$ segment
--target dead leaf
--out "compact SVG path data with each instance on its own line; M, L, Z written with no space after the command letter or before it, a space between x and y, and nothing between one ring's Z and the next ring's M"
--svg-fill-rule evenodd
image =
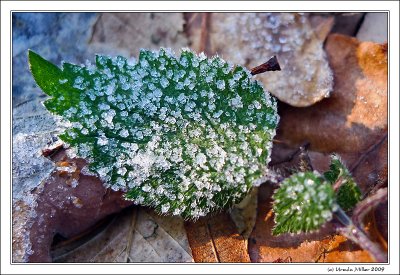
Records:
M317 261L318 262L332 263L359 262L363 263L374 262L367 251L357 248L352 242L348 240L344 237L340 235L334 235L329 239L329 243L325 246L323 251Z
M111 220L106 223L105 228L100 228L100 232L97 232L97 227L90 228L89 231L74 238L68 239L52 247L52 258L54 262L103 262L107 263L118 262L127 262L128 256L127 247L129 244L129 240L131 233L131 223L135 221L136 208L130 208L117 215L112 216Z
M158 49L161 47L168 47L178 52L180 48L187 46L187 40L183 33L183 28L184 22L182 13L104 13L100 15L94 26L92 36L89 43L91 49L96 52L102 51L111 54L122 55L125 51L125 55L138 57L139 50L143 48L150 49Z
M132 246L129 255L129 262L193 262L193 259L184 227L183 221L180 217L161 216L157 214L152 210L141 208L140 207L134 229L134 233L132 241Z
M130 201L125 201L122 197L122 193L106 189L98 178L94 176L82 171L87 162L82 159L70 159L66 154L66 150L61 150L51 156L52 160L57 164L53 172L33 191L34 195L34 200L29 221L26 225L29 239L25 241L30 243L31 252L26 259L31 262L47 262L51 261L50 252L50 248L54 235L57 233L65 238L70 238L86 230L108 215L115 213L132 204Z
M247 241L238 233L234 224L227 213L222 213L214 216L209 216L201 218L195 222L186 222L185 227L195 263L196 262L251 262L247 250Z
M85 241L80 245L68 251L65 244L60 248L66 250L54 260L58 262L85 262L108 263L145 262L193 262L183 225L182 219L175 217L163 217L156 214L151 210L140 207L133 207L125 210L113 218L112 223L107 226L104 230L97 234L91 233L90 239Z
M358 40L365 41L370 41L378 43L384 43L388 41L388 13L384 12L371 12L366 14L362 23L358 31L356 36Z
M243 200L243 201L238 204L233 206L229 211L230 216L236 227L240 235L242 235L245 240L247 240L251 233L254 227L256 219L257 213L257 207L258 187L253 187L250 192Z
M54 118L45 111L38 98L34 100L29 100L23 103L18 104L13 110L13 123L12 127L13 131L12 173L13 219L12 235L13 249L13 253L12 257L14 262L26 262L30 254L34 253L30 239L31 226L36 215L35 208L37 205L37 194L32 191L40 189L40 183L54 170L54 163L41 155L41 149L48 144L53 142L57 131L54 126L55 122Z
M271 72L266 75L260 75L255 78L264 83L265 88L282 101L295 106L309 106L329 95L332 88L332 74L327 62L325 53L322 47L325 36L333 23L331 18L322 20L314 32L309 22L307 14L279 13L211 13L209 20L209 28L205 29L201 23L202 17L191 20L186 29L191 43L191 47L197 50L206 50L209 55L216 54L231 62L239 64L252 68L263 63L272 55L277 55L282 71L278 72ZM208 42L204 42L204 37L208 37Z

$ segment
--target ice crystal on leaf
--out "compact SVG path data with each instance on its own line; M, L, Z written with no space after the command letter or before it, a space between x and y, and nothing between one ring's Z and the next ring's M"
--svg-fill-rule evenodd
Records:
M362 196L361 191L347 168L342 161L338 155L333 154L331 157L330 169L324 173L325 178L333 185L339 185L336 195L337 197L337 202L342 209L347 211L351 209L360 201Z
M325 222L331 220L333 213L333 209L335 205L335 195L331 184L316 172L299 172L284 180L273 196L274 202L273 208L275 215L275 226L272 233L276 235L283 233L293 233L308 232L319 229Z
M89 160L89 170L98 174L108 188L125 191L125 197L139 204L150 206L160 212L195 219L214 210L231 206L244 198L256 180L264 176L270 157L272 141L278 121L276 100L265 91L260 84L252 80L250 72L241 66L234 67L218 57L206 58L204 54L197 55L189 50L183 50L180 57L176 57L168 48L157 51L142 50L137 61L128 61L122 57L96 56L95 64L75 65L64 62L61 69L30 51L29 58L32 73L37 83L49 97L44 104L49 111L61 117L71 125L59 137L75 150L77 155Z

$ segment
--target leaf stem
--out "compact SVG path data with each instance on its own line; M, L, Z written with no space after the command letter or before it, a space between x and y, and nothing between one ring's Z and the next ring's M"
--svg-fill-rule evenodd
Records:
M265 72L268 71L280 71L281 69L277 59L276 56L272 56L268 61L262 64L251 69L251 74L254 75L260 74Z

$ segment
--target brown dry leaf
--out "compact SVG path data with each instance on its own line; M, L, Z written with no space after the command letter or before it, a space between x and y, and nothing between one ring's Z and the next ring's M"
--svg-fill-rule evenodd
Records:
M94 26L92 36L89 43L90 48L96 52L102 51L111 54L138 56L140 48L153 49L158 49L161 47L169 47L176 51L183 47L187 47L187 39L183 32L183 28L184 22L182 13L102 13L99 17Z
M96 225L93 229L92 227L86 234L81 234L77 237L63 241L52 247L51 254L54 262L103 262L107 263L118 262L127 262L128 258L128 249L130 238L132 234L131 228L131 224L135 222L136 208L130 208L117 215L112 216L111 221L106 221L104 225L98 229Z
M129 262L193 262L193 258L185 230L183 221L180 217L162 216L158 215L152 210L140 208L138 212L133 234L132 243L129 255Z
M65 149L58 147L50 156L51 160L55 163L55 169L33 192L30 214L25 225L25 230L27 238L25 241L30 249L26 252L25 261L36 262L48 262L52 260L50 256L50 247L56 232L64 238L71 238L90 228L103 218L113 213L115 213L132 204L132 202L123 200L121 192L116 192L106 189L98 178L83 171L86 162L82 159L72 159L67 156Z
M221 213L211 217L209 216L201 218L195 222L186 222L185 227L195 263L196 262L251 262L247 250L247 241L239 234L235 225L232 221L227 213Z
M335 235L331 237L330 236L328 244L324 248L324 250L320 256L317 260L317 262L336 263L353 262L373 262L373 261L368 252L360 249L351 242L344 237L340 235Z
M242 235L245 240L247 240L251 233L254 227L256 219L257 213L257 207L258 187L253 187L248 195L238 204L233 206L229 211L230 216L236 227L240 235Z
M260 65L273 55L277 56L282 69L278 72L271 72L266 75L255 76L272 94L276 96L282 101L294 106L302 107L311 105L329 95L332 89L332 76L323 47L323 42L333 23L332 18L325 18L319 22L314 31L308 19L308 14L280 13L211 13L208 19L200 14L193 20L194 15L188 18L188 25L186 29L190 39L192 48L198 51L206 50L208 54L218 54L231 62L243 65L250 68Z
M182 219L175 217L162 217L158 215L151 210L145 208L135 207L124 210L114 218L111 224L108 224L104 230L97 234L91 234L91 238L80 245L69 250L63 244L52 253L55 254L61 254L55 257L55 261L60 262L94 262L98 263L147 262L191 262L193 261L183 225Z

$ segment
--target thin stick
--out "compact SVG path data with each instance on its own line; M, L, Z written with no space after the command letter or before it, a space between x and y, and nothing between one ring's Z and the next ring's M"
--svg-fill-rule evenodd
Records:
M276 56L272 56L268 61L252 69L251 70L251 74L254 75L260 74L265 72L268 71L280 71L281 69L277 59Z
M374 195L359 203L353 212L353 216L351 220L344 211L340 207L334 212L335 216L344 227L338 227L337 231L360 246L363 249L368 251L374 259L378 262L387 262L387 253L383 250L379 244L372 241L367 235L363 228L362 218L374 207L378 205L381 201L387 200L387 188L380 190Z

